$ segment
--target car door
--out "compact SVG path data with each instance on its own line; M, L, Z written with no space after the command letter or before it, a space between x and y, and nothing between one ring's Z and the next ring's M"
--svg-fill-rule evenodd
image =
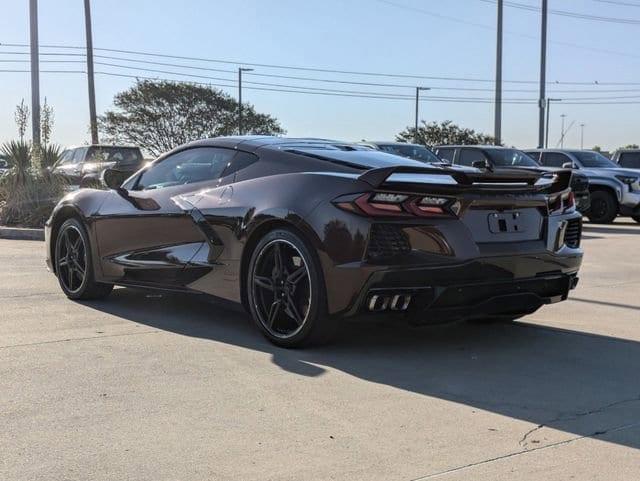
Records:
M95 233L102 272L105 278L127 284L178 286L182 284L181 271L208 239L206 235L194 217L193 206L180 201L177 196L220 184L222 174L236 153L234 150L210 147L194 147L179 151L159 159L124 185L121 191L111 191L110 196L100 208L95 218Z

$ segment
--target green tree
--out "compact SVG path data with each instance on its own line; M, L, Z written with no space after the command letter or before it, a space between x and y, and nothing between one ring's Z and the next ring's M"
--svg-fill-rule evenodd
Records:
M640 148L640 146L637 144L629 144L620 148L622 149L636 149Z
M180 82L166 81L138 80L134 86L117 94L114 99L115 110L107 111L100 119L100 128L110 142L136 145L155 156L189 141L237 133L238 105L237 101L229 95L217 89L211 87ZM243 121L246 134L281 135L285 133L278 120L267 114L257 113L252 105L243 103Z
M596 152L602 152L602 148L600 146L596 145L590 150L592 150Z
M422 120L422 125L419 125L417 139L415 138L415 127L408 127L396 136L396 141L413 143L414 142L427 146L431 146L443 144L457 144L462 145L485 144L494 144L494 137L474 131L473 129L462 128L450 121L434 122L428 123Z

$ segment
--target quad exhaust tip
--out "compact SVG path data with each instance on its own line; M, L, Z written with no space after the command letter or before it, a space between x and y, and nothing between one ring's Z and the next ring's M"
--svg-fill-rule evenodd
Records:
M409 307L412 297L410 294L405 294L383 295L375 294L369 297L368 308L370 312L380 312L388 310L397 311L405 311Z

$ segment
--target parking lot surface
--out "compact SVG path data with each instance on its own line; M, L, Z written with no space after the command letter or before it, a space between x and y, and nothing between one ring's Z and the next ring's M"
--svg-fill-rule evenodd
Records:
M44 267L42 242L0 240L0 480L386 480L493 480L640 479L640 225L625 219L609 226L586 225L583 244L585 256L580 283L569 301L544 308L514 324L475 325L466 323L421 329L387 323L346 326L332 345L306 350L280 350L263 339L245 315L218 307L203 298L118 289L105 301L80 303L67 300Z

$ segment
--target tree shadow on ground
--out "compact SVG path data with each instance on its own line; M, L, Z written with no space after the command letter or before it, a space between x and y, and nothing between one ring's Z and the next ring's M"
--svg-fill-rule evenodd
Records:
M168 332L226 343L271 354L274 363L293 376L319 376L329 368L336 369L361 379L432 397L440 398L556 429L577 436L591 436L640 449L640 430L628 430L640 425L640 342L524 323L477 325L464 323L415 329L399 321L374 324L345 323L338 336L331 345L303 350L287 350L275 347L263 338L245 314L225 309L208 301L206 297L171 294L149 297L134 289L116 289L107 301L84 303L88 307ZM534 441L534 432L521 440L523 447Z

